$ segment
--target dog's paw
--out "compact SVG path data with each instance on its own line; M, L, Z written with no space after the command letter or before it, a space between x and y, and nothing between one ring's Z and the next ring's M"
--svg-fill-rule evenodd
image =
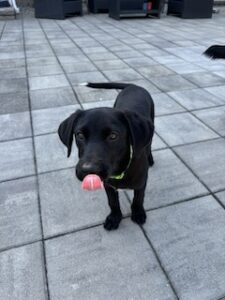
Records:
M140 210L136 210L134 211L133 209L131 216L132 221L140 225L144 224L146 220L146 214L144 209L138 209Z
M118 228L121 220L122 219L122 215L120 214L116 214L110 213L112 214L108 215L104 223L104 228L107 230L114 230Z

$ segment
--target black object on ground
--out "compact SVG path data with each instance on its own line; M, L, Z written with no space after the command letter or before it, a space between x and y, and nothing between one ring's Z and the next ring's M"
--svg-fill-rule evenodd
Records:
M8 1L0 1L0 8L9 7L10 7L10 5Z
M82 15L82 0L35 0L34 3L35 13L35 17L38 18L60 19L64 19L66 17L71 15L78 14Z
M109 16L115 19L120 19L121 17L138 16L151 16L160 17L165 0L132 0L134 1L126 0L109 0Z
M213 0L168 0L168 14L176 15L182 18L210 18L212 17L213 7Z
M88 7L89 11L93 13L104 12L108 12L109 8L109 0L88 0Z

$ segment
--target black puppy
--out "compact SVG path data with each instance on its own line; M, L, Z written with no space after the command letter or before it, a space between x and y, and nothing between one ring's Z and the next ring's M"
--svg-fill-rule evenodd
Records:
M217 45L212 45L214 46L210 46L203 54L204 54L209 57L213 59L225 59L225 46Z
M76 174L79 180L83 180L86 175L91 174L97 174L103 181L111 212L105 220L104 227L108 230L117 229L122 218L117 189L130 189L134 190L134 196L131 208L132 210L132 220L139 224L143 224L146 219L146 214L143 207L144 196L148 174L148 168L154 164L151 150L151 146L154 130L154 103L149 93L143 88L132 84L116 83L88 83L87 86L94 88L117 89L122 89L117 98L113 108L97 108L86 110L78 110L60 124L58 131L59 136L62 142L68 149L68 156L70 155L74 135L78 149L79 161L76 166Z

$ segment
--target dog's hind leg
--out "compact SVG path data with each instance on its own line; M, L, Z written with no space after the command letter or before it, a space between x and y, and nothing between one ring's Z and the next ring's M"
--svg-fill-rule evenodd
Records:
M150 167L154 165L154 160L152 154L152 152L150 152L148 158L149 165Z
M148 162L150 167L154 165L154 161L152 153L151 146L148 146Z
M121 220L122 219L122 215L119 202L119 196L117 191L113 188L109 186L105 185L105 189L108 199L108 203L110 207L111 211L111 212L107 217L104 224L104 228L108 230L114 230L118 228Z

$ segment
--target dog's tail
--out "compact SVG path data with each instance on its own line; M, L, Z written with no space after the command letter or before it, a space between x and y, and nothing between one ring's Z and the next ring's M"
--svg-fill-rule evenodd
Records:
M85 86L92 88L109 89L123 89L127 87L132 85L133 84L125 83L108 82L99 83L95 83L87 82L89 83L85 83L79 84Z
M213 45L209 47L203 54L213 59L225 59L225 46L217 45Z

